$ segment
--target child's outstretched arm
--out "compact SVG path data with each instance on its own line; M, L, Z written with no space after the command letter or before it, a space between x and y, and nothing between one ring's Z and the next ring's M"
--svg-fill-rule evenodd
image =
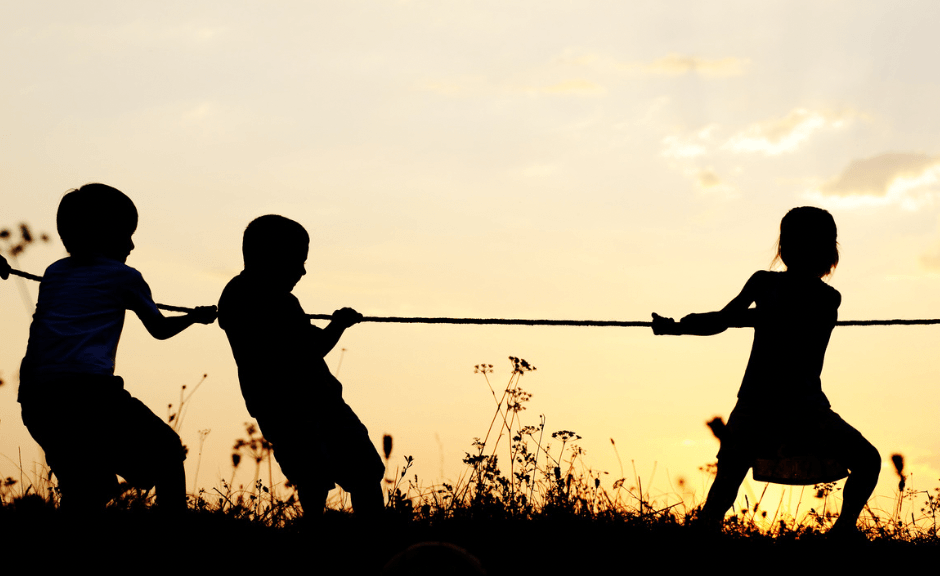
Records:
M363 316L352 308L347 307L334 311L330 324L322 331L320 338L316 341L319 348L318 352L324 356L333 349L346 329L351 326L358 323L362 320Z
M655 335L712 335L720 333L731 327L753 327L755 320L755 310L749 307L755 300L760 272L753 274L740 293L720 311L687 315L677 322L671 318L663 317L653 313L652 329Z
M217 318L217 306L198 306L193 311L181 316L164 317L159 311L155 313L140 315L140 319L149 333L156 339L163 340L170 338L178 334L193 324L212 324Z

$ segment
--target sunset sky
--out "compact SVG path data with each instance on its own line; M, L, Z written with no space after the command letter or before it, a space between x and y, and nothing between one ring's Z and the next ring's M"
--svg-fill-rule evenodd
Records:
M325 314L346 305L372 316L446 316L629 320L718 309L736 295L752 272L770 267L780 219L790 207L809 204L829 208L839 225L842 262L830 281L843 295L841 319L940 317L940 86L935 63L938 4L925 1L588 1L400 1L330 2L9 2L0 8L1 228L26 223L55 241L30 247L16 265L37 275L65 253L55 234L54 212L63 193L86 182L99 181L124 190L138 206L140 223L128 264L143 272L158 302L189 306L215 303L227 281L241 270L241 231L255 216L278 212L302 223L312 235L307 275L294 291L308 312ZM458 479L473 437L485 435L495 404L474 364L492 363L494 385L508 381L511 354L538 366L521 384L534 395L522 417L531 425L544 413L548 431L570 429L583 436L584 460L609 485L634 471L657 493L676 491L680 476L701 502L705 466L719 448L703 422L732 409L748 355L752 330L737 330L709 338L656 337L643 328L486 327L362 324L350 330L327 361L345 385L345 396L380 445L383 433L394 435L393 467L412 454L417 475L425 485ZM835 409L887 456L903 453L916 490L940 486L940 440L934 429L940 402L940 327L836 328L826 361L822 384ZM162 416L184 386L209 376L191 400L181 434L190 449L189 481L210 489L231 476L230 449L248 422L227 340L217 326L197 326L166 342L154 341L129 314L116 367L130 391ZM28 477L41 456L21 423L15 390L37 284L0 283L0 476L18 478L20 458ZM887 463L873 504L888 509L898 480ZM208 429L198 478L194 479L200 430Z

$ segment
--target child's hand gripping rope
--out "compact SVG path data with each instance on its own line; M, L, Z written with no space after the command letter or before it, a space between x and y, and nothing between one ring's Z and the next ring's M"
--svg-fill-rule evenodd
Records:
M673 318L665 317L659 315L655 313L652 313L652 328L654 335L679 335L678 326Z
M363 315L351 308L345 307L344 308L337 310L332 314L331 321L335 323L339 326L344 329L363 321Z
M213 305L209 306L196 306L189 314L194 323L207 324L205 325L212 324L217 319L218 313L217 306Z

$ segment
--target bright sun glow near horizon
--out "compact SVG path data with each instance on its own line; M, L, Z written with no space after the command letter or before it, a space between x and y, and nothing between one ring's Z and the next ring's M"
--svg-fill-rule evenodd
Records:
M652 311L671 316L718 309L736 295L753 271L770 267L781 216L795 205L827 207L839 226L842 261L829 282L843 294L840 319L940 318L940 125L934 27L940 7L930 2L847 1L587 2L454 2L367 0L353 2L69 2L9 3L0 9L0 98L4 129L0 144L1 229L27 224L53 241L31 245L14 266L38 274L65 254L55 232L55 209L63 193L86 182L104 182L129 194L141 215L129 264L142 272L159 302L184 306L215 304L226 282L241 270L241 235L247 222L262 214L278 213L303 223L312 237L306 275L294 291L309 314L350 306L369 316L449 316L648 321ZM493 385L509 381L511 355L537 366L521 383L533 395L523 420L580 434L586 462L609 488L617 478L639 476L654 494L679 493L700 503L707 478L698 468L714 461L718 446L704 421L731 412L748 356L752 331L736 330L709 338L654 337L648 329L362 324L351 328L327 361L378 446L385 433L394 436L393 469L413 454L417 477L427 485L459 479L472 439L485 433L496 406L476 364L494 364ZM940 441L931 429L940 403L939 327L837 327L827 355L822 384L835 410L877 445L886 463L873 505L890 508L898 482L887 457L901 452L918 491L940 486ZM208 374L188 404L181 435L189 448L189 486L210 488L231 477L230 449L248 421L226 337L217 326L196 326L170 341L155 342L129 314L116 362L129 390L159 415ZM43 460L20 420L15 391L37 285L0 282L0 477L29 478Z

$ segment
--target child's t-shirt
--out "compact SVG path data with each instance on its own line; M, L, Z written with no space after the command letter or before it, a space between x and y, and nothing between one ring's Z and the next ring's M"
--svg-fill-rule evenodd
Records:
M323 358L322 330L311 324L296 297L288 291L274 289L262 278L243 272L228 283L219 300L219 326L226 332L238 369L239 382L249 413L259 420L272 415L285 419L289 418L288 414L307 413L312 410L329 410L333 401L342 401L342 385L330 372Z
M124 324L125 310L132 310L141 318L160 314L153 301L150 289L138 271L118 261L103 257L96 257L86 262L77 262L70 256L52 264L45 272L41 283L37 305L31 326L27 351L21 367L21 382L69 373L100 375L114 375L117 348Z

